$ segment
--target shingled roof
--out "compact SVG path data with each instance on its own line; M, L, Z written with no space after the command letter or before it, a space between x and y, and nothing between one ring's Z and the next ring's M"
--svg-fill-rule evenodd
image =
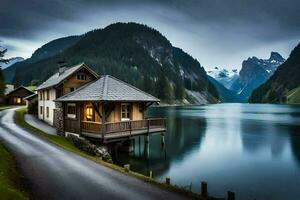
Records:
M99 79L89 84L85 85L78 89L55 100L56 101L122 101L135 102L139 101L144 102L159 102L160 100L149 94L135 87L116 78L109 75L105 75Z
M69 68L68 68L62 73L61 74L58 72L53 75L43 83L35 89L38 90L44 89L55 86L61 83L67 78L73 74L78 71L82 68L84 68L86 69L92 74L96 77L98 77L98 75L92 70L83 63L79 63L81 64L78 64Z
M6 96L8 96L12 94L21 89L23 89L27 91L28 91L28 93L34 94L34 92L30 90L23 86L19 86L19 87L13 90L6 94Z

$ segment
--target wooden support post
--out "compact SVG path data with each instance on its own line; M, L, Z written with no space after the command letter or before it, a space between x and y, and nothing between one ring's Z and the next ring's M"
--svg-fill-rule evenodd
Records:
M151 170L150 169L149 176L152 180L153 177L153 174Z
M227 200L235 200L235 193L234 192L228 191L227 194Z
M207 198L208 197L207 182L201 182L201 197Z
M161 134L161 138L162 146L164 146L165 142L165 138L164 134Z
M170 185L170 178L168 177L166 177L166 184L169 185Z
M139 146L139 155L141 155L141 138L140 140L141 136L138 136L139 140L138 138L139 142L138 140Z
M101 128L102 132L102 137L104 143L105 140L106 127L105 123L106 123L105 115L106 117L105 113L106 115L105 110L105 105L103 102L102 107L102 115L100 116L102 116L101 120L102 124L100 126L102 125L102 130Z
M80 102L76 105L79 106L79 110L78 108L79 112L78 110L79 113L79 117L78 115L79 121L79 133L81 136L82 132L82 111L83 107L82 109L82 103Z
M131 138L132 130L132 121L129 121L129 124L130 128L129 126L130 130L130 136Z
M147 144L149 143L149 135L146 135L144 136L145 144Z
M124 167L125 172L129 172L130 170L130 164L125 164Z

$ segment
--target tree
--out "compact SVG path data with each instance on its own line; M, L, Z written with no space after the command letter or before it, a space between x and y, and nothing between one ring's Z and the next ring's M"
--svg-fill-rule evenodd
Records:
M170 104L173 102L174 98L172 90L172 87L171 87L169 82L165 75L162 73L161 73L156 84L156 96L163 101Z
M2 68L1 63L6 63L10 60L4 59L4 56L7 51L7 49L5 49L1 50L1 45L0 47L0 98L3 98L4 97L5 87L6 89L5 83L4 76L2 72Z
M184 87L183 82L180 78L180 80L177 79L175 82L175 95L176 99L180 100L181 102L185 97L185 89Z

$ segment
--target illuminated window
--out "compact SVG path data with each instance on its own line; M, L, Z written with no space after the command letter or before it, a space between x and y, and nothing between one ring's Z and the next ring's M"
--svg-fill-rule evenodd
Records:
M92 106L86 106L86 117L87 121L94 121L94 118L93 115L94 117L93 110Z
M17 98L17 103L20 104L21 104L21 98Z
M67 106L67 117L69 118L76 119L76 104L74 103L68 103Z
M15 104L21 104L22 103L22 99L18 97L14 97L14 99L13 100Z
M131 118L131 105L129 104L122 104L121 107L121 120L123 121L130 120Z

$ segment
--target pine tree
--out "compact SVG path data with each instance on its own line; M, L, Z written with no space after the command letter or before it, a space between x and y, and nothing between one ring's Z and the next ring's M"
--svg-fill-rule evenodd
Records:
M5 87L6 87L5 84L3 73L2 74L2 70L0 67L0 98L3 98L4 97Z
M7 60L3 58L7 50L8 49L3 49L5 50L0 50L0 98L3 98L4 96L4 94L6 86L5 87L5 82L2 70L1 63L5 63L9 60Z
M184 84L182 80L177 80L175 83L175 95L176 99L180 100L181 102L185 97L185 93Z
M156 84L156 96L164 102L171 104L173 102L174 98L174 97L173 93L172 88L168 80L164 74L162 73L161 73Z

